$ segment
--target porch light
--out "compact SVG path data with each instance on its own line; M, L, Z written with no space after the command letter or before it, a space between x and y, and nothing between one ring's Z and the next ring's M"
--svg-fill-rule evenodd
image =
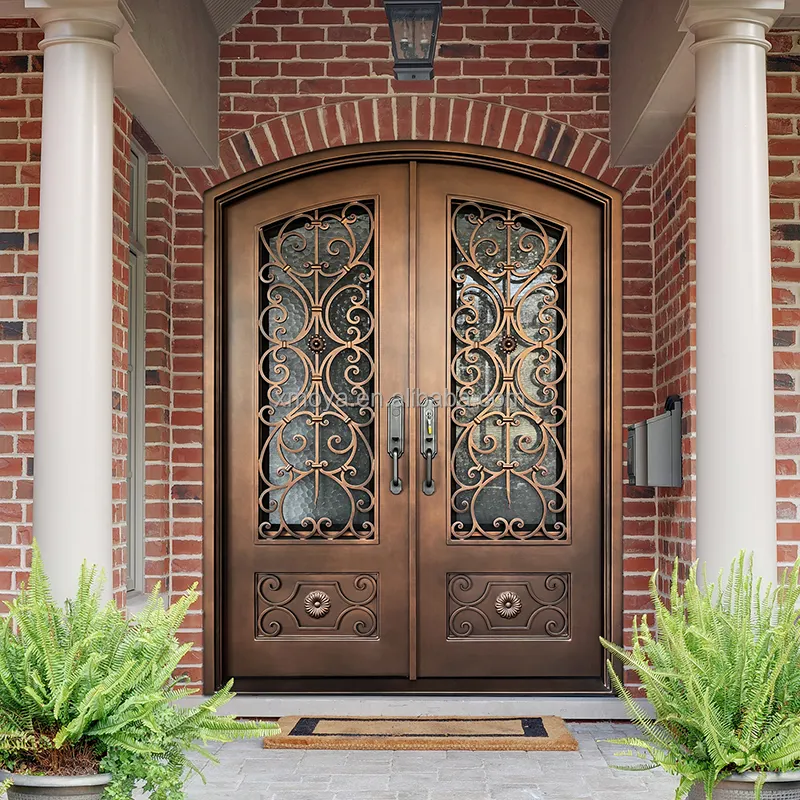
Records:
M389 23L393 54L395 62L395 78L399 80L431 80L433 76L433 68L438 28L442 9L442 0L383 0Z

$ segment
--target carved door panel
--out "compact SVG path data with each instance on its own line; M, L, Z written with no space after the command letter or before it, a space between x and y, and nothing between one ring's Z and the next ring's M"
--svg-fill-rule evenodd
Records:
M420 678L496 677L573 678L602 676L603 660L598 638L603 629L603 400L604 383L602 217L597 207L573 194L516 177L468 167L420 164L418 178L418 272L416 381L419 391L438 398L438 453L432 464L433 487L418 495L418 645Z
M222 647L222 673L242 679L264 677L402 676L408 672L408 493L392 494L384 412L376 398L404 392L408 384L409 165L355 168L303 178L251 197L229 208L224 219L226 274L224 321L226 351L221 363L225 397L222 529L224 533Z

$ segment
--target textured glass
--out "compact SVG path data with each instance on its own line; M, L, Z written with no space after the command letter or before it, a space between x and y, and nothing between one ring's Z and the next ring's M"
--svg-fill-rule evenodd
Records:
M567 278L567 237L566 230L522 212L465 201L453 201L451 217L451 248L452 334L451 388L454 401L451 408L451 539L459 541L567 540L564 443L567 416L564 397L566 338L565 289Z
M261 230L262 259L260 273L260 413L261 444L259 462L261 482L259 536L262 540L301 539L369 539L374 537L374 202L364 201L313 210L270 225Z
M407 9L392 7L391 12L391 22L396 51L397 61L404 61L431 60L432 56L431 52L433 25L436 12L430 7Z

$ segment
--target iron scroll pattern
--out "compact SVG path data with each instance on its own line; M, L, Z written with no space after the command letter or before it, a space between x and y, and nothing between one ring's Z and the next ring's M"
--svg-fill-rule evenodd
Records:
M570 635L571 574L565 573L480 574L451 574L447 575L448 639L513 639L535 640L568 639Z
M333 574L274 574L256 573L255 578L256 612L255 638L259 640L293 640L315 638L351 639L356 640L377 639L379 634L378 610L379 576L371 573Z
M258 541L284 541L375 540L374 431L374 283L375 202L364 200L307 211L261 228L260 306L259 313L260 348L259 375L260 394L259 513Z
M453 403L450 412L451 434L451 543L499 542L568 543L566 434L567 318L566 307L568 230L524 212L456 199L451 206L451 354L450 375Z

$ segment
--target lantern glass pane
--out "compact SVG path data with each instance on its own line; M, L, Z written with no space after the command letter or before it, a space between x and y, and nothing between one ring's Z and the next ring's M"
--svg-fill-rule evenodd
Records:
M392 30L392 38L396 45L396 57L398 62L409 61L426 61L431 59L432 32L435 12L430 8L404 9L397 8L392 10L391 20Z

